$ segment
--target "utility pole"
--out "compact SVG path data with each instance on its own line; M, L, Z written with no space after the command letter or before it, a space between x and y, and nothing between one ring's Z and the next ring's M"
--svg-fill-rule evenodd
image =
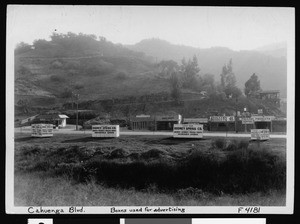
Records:
M237 126L237 103L238 99L236 95L235 108L235 132L238 133Z
M76 99L77 103L76 116L76 131L78 131L78 106L79 94L76 94L76 97L77 101Z

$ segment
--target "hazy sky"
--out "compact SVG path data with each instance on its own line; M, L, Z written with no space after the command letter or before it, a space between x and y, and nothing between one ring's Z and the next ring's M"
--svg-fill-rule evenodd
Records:
M121 6L58 6L52 5L46 6L32 5L28 6L16 5L10 5L8 9L7 31L8 37L15 44L22 41L30 44L36 39L48 39L52 32L65 33L69 32L91 34L98 36L103 36L114 43L131 44L137 43L143 39L153 37L163 39L175 44L179 44L203 48L207 48L217 46L222 46L230 48L234 50L247 50L273 43L287 41L291 34L291 29L293 29L294 9L290 8L265 8L251 7L247 8L229 7L177 7Z

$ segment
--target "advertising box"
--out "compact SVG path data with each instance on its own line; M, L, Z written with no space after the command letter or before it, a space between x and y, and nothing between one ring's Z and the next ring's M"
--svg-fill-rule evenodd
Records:
M34 137L52 137L53 135L53 125L51 124L32 124L31 127L31 136Z
M251 140L266 140L270 139L270 134L269 129L251 129Z
M92 125L92 137L102 138L109 137L118 137L120 136L119 125Z
M201 124L174 124L173 131L173 137L176 138L203 138L203 125Z

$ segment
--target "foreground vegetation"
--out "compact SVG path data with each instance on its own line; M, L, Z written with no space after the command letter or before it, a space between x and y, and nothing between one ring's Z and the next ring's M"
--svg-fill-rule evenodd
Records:
M266 193L261 192L242 195L238 194L224 194L219 196L205 192L199 192L188 189L172 195L158 192L154 189L149 188L143 191L138 191L133 188L129 189L115 188L110 188L106 186L98 184L94 181L83 184L76 183L71 179L63 177L54 177L48 176L43 172L36 172L32 173L17 173L15 176L15 206L26 206L30 205L35 206L108 206L185 206L241 206L245 205L252 206L285 206L285 192L277 191L273 190Z
M46 183L51 185L62 177L66 179L65 186L69 186L76 192L78 188L88 189L93 186L98 189L121 192L128 194L142 194L141 198L136 200L140 203L145 197L145 192L156 197L169 197L176 203L182 204L187 203L213 203L210 198L229 197L241 199L253 194L260 198L269 197L272 203L279 204L269 195L280 194L284 195L286 176L285 141L281 139L273 139L267 142L258 143L249 141L245 139L235 139L215 138L199 140L192 140L176 139L160 136L124 136L114 139L94 139L89 137L66 135L55 136L47 139L35 139L21 134L16 136L15 153L16 188L20 186L17 194L21 201L33 201L27 198L30 191L34 191L29 182L25 188L27 176L43 183L35 186L42 186ZM45 187L44 191L50 198L52 194L61 194ZM37 195L44 188L36 187ZM38 180L41 175L47 175L46 179ZM204 202L206 197L209 202ZM36 172L42 174L36 176ZM276 197L281 201L282 197ZM182 200L183 197L189 201Z

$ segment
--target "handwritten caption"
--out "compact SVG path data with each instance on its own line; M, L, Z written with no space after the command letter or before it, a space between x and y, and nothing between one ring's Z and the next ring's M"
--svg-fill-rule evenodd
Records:
M110 212L111 213L185 213L185 208L181 207L147 207L129 208L121 208L111 207Z
M249 214L255 214L260 213L260 207L238 207L238 213Z
M73 206L66 208L52 208L34 207L28 207L28 210L27 210L29 214L65 214L63 213L70 214L80 214L85 213L85 211L84 207L80 207Z

